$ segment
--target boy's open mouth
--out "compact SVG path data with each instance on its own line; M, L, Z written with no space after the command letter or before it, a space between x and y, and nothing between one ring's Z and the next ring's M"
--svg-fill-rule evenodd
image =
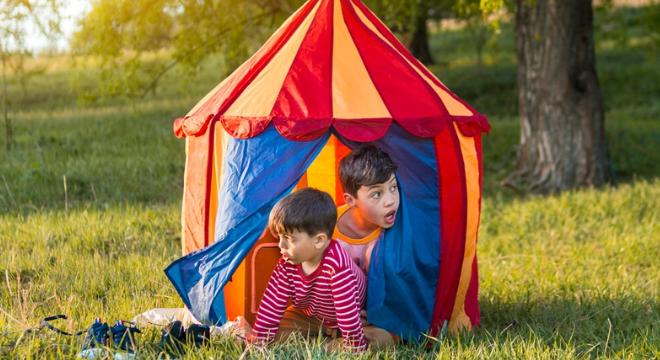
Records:
M394 210L391 211L385 214L385 222L388 224L393 224L395 220L396 216L396 211Z

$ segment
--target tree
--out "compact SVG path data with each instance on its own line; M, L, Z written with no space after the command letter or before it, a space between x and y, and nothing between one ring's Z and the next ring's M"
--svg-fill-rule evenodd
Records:
M509 183L526 183L532 190L540 192L553 192L580 186L597 186L607 181L611 174L604 129L604 118L603 103L596 71L593 29L593 12L591 0L517 0L516 23L518 70L518 91L521 132L516 171L509 179Z
M25 59L32 54L26 43L26 34L29 24L38 28L39 32L47 36L52 37L60 33L59 28L60 18L59 11L61 3L57 0L0 0L0 59L2 76L0 78L2 82L2 99L3 117L5 125L5 142L6 150L10 151L13 141L13 129L9 111L10 104L8 91L9 75L9 70L12 69L12 75L17 78L24 92L27 80L34 72L25 68Z
M412 27L412 32L408 46L409 49L415 57L423 63L429 65L433 64L434 60L430 51L428 35L428 24L430 5L427 1L417 1L417 5L414 7Z

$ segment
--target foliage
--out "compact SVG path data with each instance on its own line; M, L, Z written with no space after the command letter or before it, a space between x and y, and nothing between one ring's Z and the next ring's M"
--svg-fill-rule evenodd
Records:
M483 67L483 53L486 44L499 29L499 18L488 18L492 15L501 10L502 2L498 1L457 0L453 7L454 13L458 19L465 21L468 32L471 36L470 43L474 45L477 58L477 64Z
M183 0L101 0L96 2L81 23L81 29L74 36L72 46L78 55L97 56L101 61L100 83L102 87L99 95L142 97L148 92L155 92L162 75L177 65L181 65L189 72L194 73L202 61L210 55L222 53L226 62L225 71L234 67L259 45L272 30L302 2L298 0L260 0L256 1L222 0L207 1Z
M25 50L25 39L28 23L37 27L41 33L48 35L57 34L59 30L60 17L59 10L61 6L61 0L0 0L0 49L7 52Z

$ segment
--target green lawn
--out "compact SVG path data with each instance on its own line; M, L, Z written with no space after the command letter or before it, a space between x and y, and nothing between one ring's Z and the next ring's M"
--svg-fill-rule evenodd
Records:
M488 42L485 67L477 68L466 31L444 31L434 34L432 46L439 64L432 68L448 86L489 117L494 130L484 139L484 199L479 244L481 327L457 338L429 339L423 344L365 353L364 358L406 359L411 358L660 358L660 151L660 69L642 34L631 32L632 39L622 44L605 32L598 32L598 70L606 104L607 136L617 178L613 185L543 197L511 192L499 184L512 167L518 135L512 26L504 24L502 35ZM12 86L16 143L12 153L0 152L0 358L72 358L80 349L80 340L63 337L50 332L24 332L49 314L66 313L72 320L61 325L71 330L86 327L98 316L110 321L129 318L152 307L178 307L182 304L161 270L180 255L180 205L184 157L183 142L172 135L171 120L186 111L223 76L215 73L212 58L189 88L177 82L177 73L169 75L162 90L138 102L111 100L91 104L81 103L69 79L85 70L52 70L31 81L26 96ZM351 358L349 354L327 354L317 343L292 340L266 351L247 354L259 358L317 358L328 356ZM237 358L243 350L227 339L219 339L208 349L189 353L190 358ZM155 358L160 332L152 327L140 337L140 357ZM626 10L627 17L639 16L638 10Z

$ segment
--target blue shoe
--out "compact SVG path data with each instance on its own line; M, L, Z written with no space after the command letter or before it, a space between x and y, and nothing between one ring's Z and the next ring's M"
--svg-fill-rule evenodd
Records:
M87 331L83 344L82 351L87 350L95 348L103 347L107 347L109 342L109 326L104 322L97 318Z
M142 332L132 323L126 321L118 320L110 330L115 348L120 350L125 351L131 354L135 352L136 343L134 334Z

